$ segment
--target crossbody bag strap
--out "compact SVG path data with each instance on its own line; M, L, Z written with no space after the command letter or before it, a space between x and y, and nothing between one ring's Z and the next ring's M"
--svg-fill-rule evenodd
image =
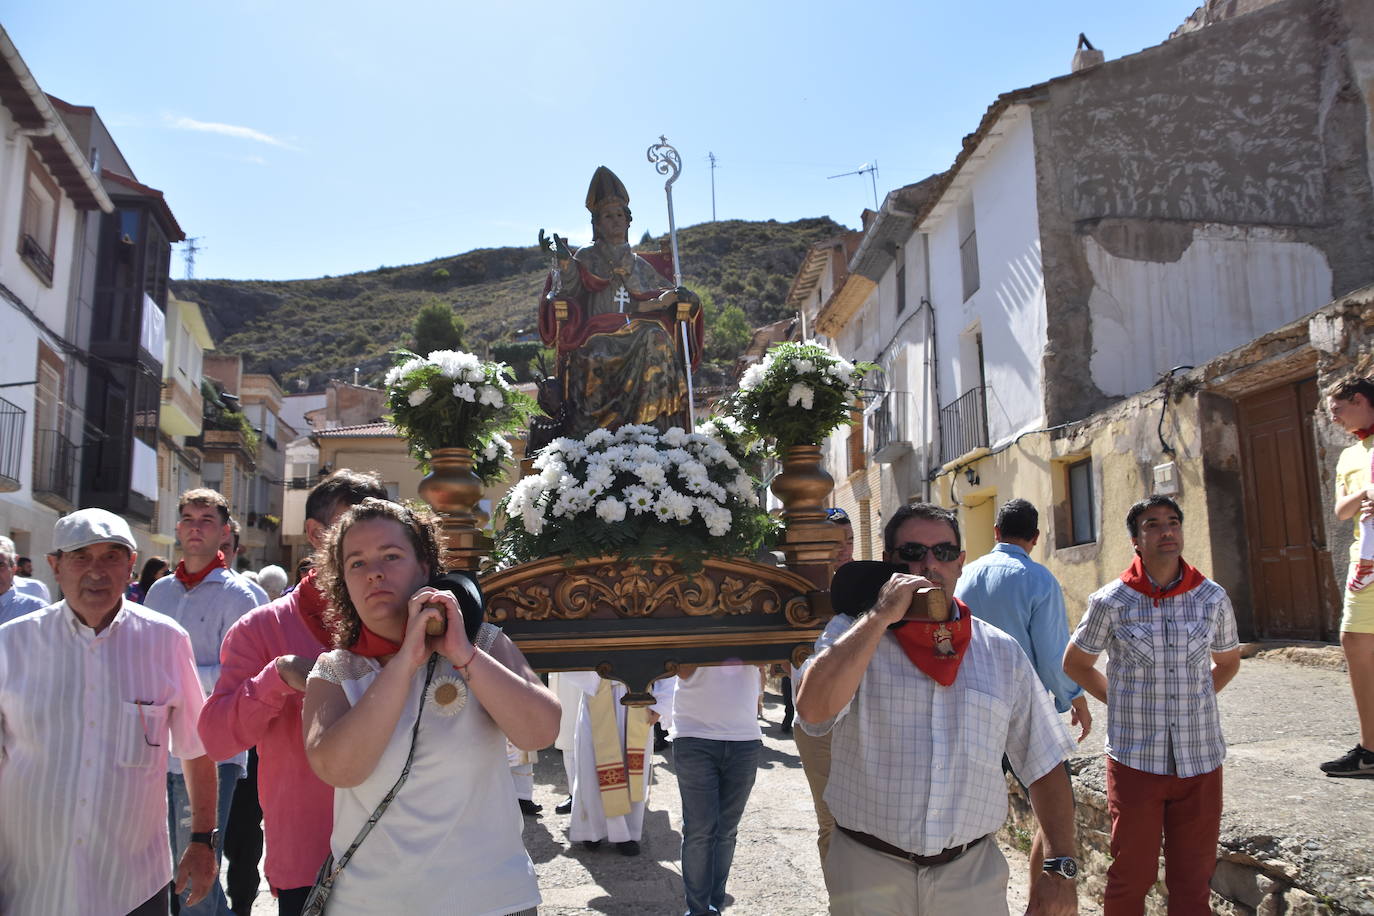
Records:
M427 667L425 682L420 695L419 706L412 731L411 746L404 766L396 782L381 801L359 832L355 839L336 864L330 876L331 881L342 871L360 845L373 828L407 779L414 758L416 742L426 695L439 658L439 654L435 653L430 656Z

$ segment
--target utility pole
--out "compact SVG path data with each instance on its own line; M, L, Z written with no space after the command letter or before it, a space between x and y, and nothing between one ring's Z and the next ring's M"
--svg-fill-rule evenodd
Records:
M194 278L195 257L198 252L204 250L204 246L198 246L196 243L200 241L202 237L188 237L184 242L185 279L190 280Z
M874 210L877 211L879 206L878 197L876 189L876 176L878 172L878 165L875 159L872 163L865 162L859 169L852 171L829 176L828 179L858 175L868 174L871 180L874 202Z
M711 180L712 208L712 222L717 221L716 212L716 202L714 176L714 172L717 167L717 159L712 152L708 152L708 158L710 162Z

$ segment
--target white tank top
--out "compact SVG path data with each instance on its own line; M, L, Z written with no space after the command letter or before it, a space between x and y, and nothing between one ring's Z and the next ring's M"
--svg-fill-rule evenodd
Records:
M522 822L507 764L505 736L468 690L455 666L440 658L426 700L409 777L339 877L328 903L329 916L372 916L382 913L500 916L536 907L540 900L534 869L522 841ZM376 769L360 786L336 789L331 849L337 861L400 775L408 754L425 671L417 670L405 707ZM341 685L350 704L356 704L382 669L377 662L341 649L320 656L312 675ZM500 633L498 628L484 622L476 643L486 650Z

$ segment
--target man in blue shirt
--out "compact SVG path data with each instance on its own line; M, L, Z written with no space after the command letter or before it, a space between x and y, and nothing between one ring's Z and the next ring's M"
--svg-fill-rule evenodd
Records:
M991 552L967 564L956 588L955 596L967 604L974 615L1014 637L1028 656L1044 688L1052 694L1058 713L1070 712L1072 725L1080 727L1079 743L1090 733L1092 718L1082 688L1064 673L1061 660L1069 637L1066 611L1061 587L1049 570L1028 556L1039 540L1038 511L1029 501L1014 497L999 508L993 530L997 543ZM1043 856L1044 835L1038 830L1031 848L1032 880L1038 875Z

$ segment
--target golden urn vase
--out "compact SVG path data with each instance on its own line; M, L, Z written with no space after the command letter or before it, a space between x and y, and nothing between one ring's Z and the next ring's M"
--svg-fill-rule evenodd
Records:
M778 548L783 552L788 567L807 578L821 591L828 588L833 560L838 552L842 534L826 515L827 502L834 487L834 480L822 465L821 445L798 445L787 448L782 458L782 469L773 479L770 488L784 506L782 516L786 529Z
M418 493L438 514L445 539L444 556L446 569L476 571L483 556L490 552L494 543L481 529L481 516L478 505L483 493L482 482L475 472L475 460L471 449L456 447L432 449L430 461L431 471L419 482Z

